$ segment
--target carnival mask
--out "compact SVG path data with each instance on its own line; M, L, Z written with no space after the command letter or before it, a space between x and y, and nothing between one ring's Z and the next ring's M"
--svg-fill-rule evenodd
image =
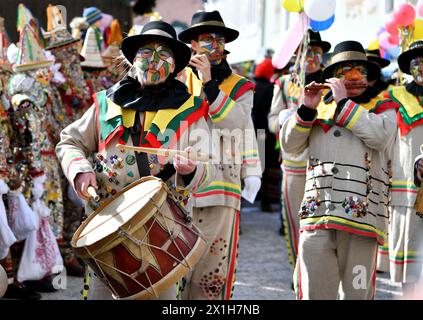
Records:
M423 82L423 57L417 57L413 59L412 59L410 63L410 71L416 83L422 84Z
M334 72L334 77L345 80L350 81L361 81L367 79L367 67L362 64L354 62L350 62L352 63L346 62L348 63L344 63L336 68Z
M305 67L306 73L312 73L318 71L321 67L322 62L323 58L323 49L320 47L316 46L312 46L307 49L306 58L306 62Z
M208 33L204 34L201 34L198 39L198 43L200 48L199 54L206 54L210 61L211 65L216 65L220 64L221 60L223 60L218 58L223 56L225 47L225 39L223 35L219 33Z
M175 62L172 50L164 44L157 42L151 42L140 47L134 59L134 67L135 67L138 80L142 85L156 85L165 81L175 68Z

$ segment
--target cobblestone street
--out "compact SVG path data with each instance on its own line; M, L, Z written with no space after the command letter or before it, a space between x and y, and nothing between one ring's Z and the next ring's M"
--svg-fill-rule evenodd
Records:
M237 279L234 291L233 299L238 300L294 300L295 296L291 288L292 275L284 239L279 233L280 221L277 213L265 213L260 211L258 206L244 207L241 213L241 232L239 250L239 261L236 275ZM401 298L401 285L391 283L387 273L378 275L376 300L388 300ZM48 294L43 294L43 299L51 300L62 299L80 299L80 291L83 285L83 278L67 277L67 289Z

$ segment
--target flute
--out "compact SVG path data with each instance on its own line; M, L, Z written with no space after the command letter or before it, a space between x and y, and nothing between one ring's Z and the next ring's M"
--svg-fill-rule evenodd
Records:
M212 155L204 153L194 151L190 152L172 149L161 149L145 147L125 146L127 145L118 144L115 146L121 150L127 149L125 150L131 150L137 152L141 152L158 155L166 157L172 157L176 155L180 155L186 158L194 161L203 162L207 162L212 159Z
M329 89L331 88L327 85L323 84L314 84L312 85L308 85L304 87L305 90L310 91L318 91L324 89ZM344 86L348 89L363 89L367 88L367 84L349 84Z

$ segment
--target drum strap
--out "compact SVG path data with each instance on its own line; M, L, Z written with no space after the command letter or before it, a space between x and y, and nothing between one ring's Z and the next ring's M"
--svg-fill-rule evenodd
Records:
M138 168L139 172L140 178L150 175L150 171L147 154L143 152L135 152L135 155ZM134 126L131 129L131 134L132 142L134 146L139 146L140 144L140 140L142 132L142 130L140 122L139 112L137 112L135 118Z
M148 157L146 153L135 152L136 159L140 177L148 176L151 175L148 161ZM131 135L132 141L134 146L139 146L142 130L140 122L139 113L137 112L135 119L136 119L134 125L131 129ZM173 165L168 162L163 168L156 176L156 177L161 179L165 182L171 178L176 172L176 171Z

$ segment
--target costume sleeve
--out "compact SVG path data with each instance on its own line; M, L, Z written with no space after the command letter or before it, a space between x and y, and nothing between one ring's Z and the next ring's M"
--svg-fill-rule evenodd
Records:
M244 132L244 145L241 152L241 159L242 163L241 168L241 179L244 179L249 176L255 176L262 177L262 168L260 159L258 145L253 123L251 117Z
M272 102L269 114L268 115L268 121L269 131L277 135L280 129L279 120L279 113L283 110L287 108L286 104L284 100L284 91L283 93L284 81L282 77L275 82L274 86Z
M195 151L203 153L211 154L212 147L210 144L212 141L209 128L205 118L200 118L197 122L190 127L188 135L180 139L181 144L180 149L183 150L188 146L192 146ZM178 189L192 192L205 187L215 178L217 169L214 161L204 162L198 162L195 173L193 177L188 185L185 184L181 176L177 172L175 175L175 184Z
M280 137L279 138L281 146L282 152L286 153L295 154L299 154L303 152L308 146L308 139L314 122L317 116L317 112L304 106L299 107L296 113L289 117L289 119L282 125ZM311 113L315 116L305 119L304 116L309 114Z
M96 114L94 106L91 106L80 119L74 122L61 131L60 140L56 147L56 153L61 164L64 172L71 185L74 186L74 180L77 174L83 172L94 172L92 165L88 159L90 155L98 150L98 135Z
M249 88L238 97L234 97L233 99L220 90L218 95L214 102L210 104L209 113L210 120L219 128L232 130L233 129L244 129L248 121L251 117L251 112L253 105L253 85L249 82L243 85L246 86L250 86L250 90Z
M397 130L396 112L394 108L388 108L395 103L391 102L386 102L380 105L374 112L370 112L351 100L348 100L341 111L336 118L336 124L350 130L370 148L380 151L384 151L393 144Z

